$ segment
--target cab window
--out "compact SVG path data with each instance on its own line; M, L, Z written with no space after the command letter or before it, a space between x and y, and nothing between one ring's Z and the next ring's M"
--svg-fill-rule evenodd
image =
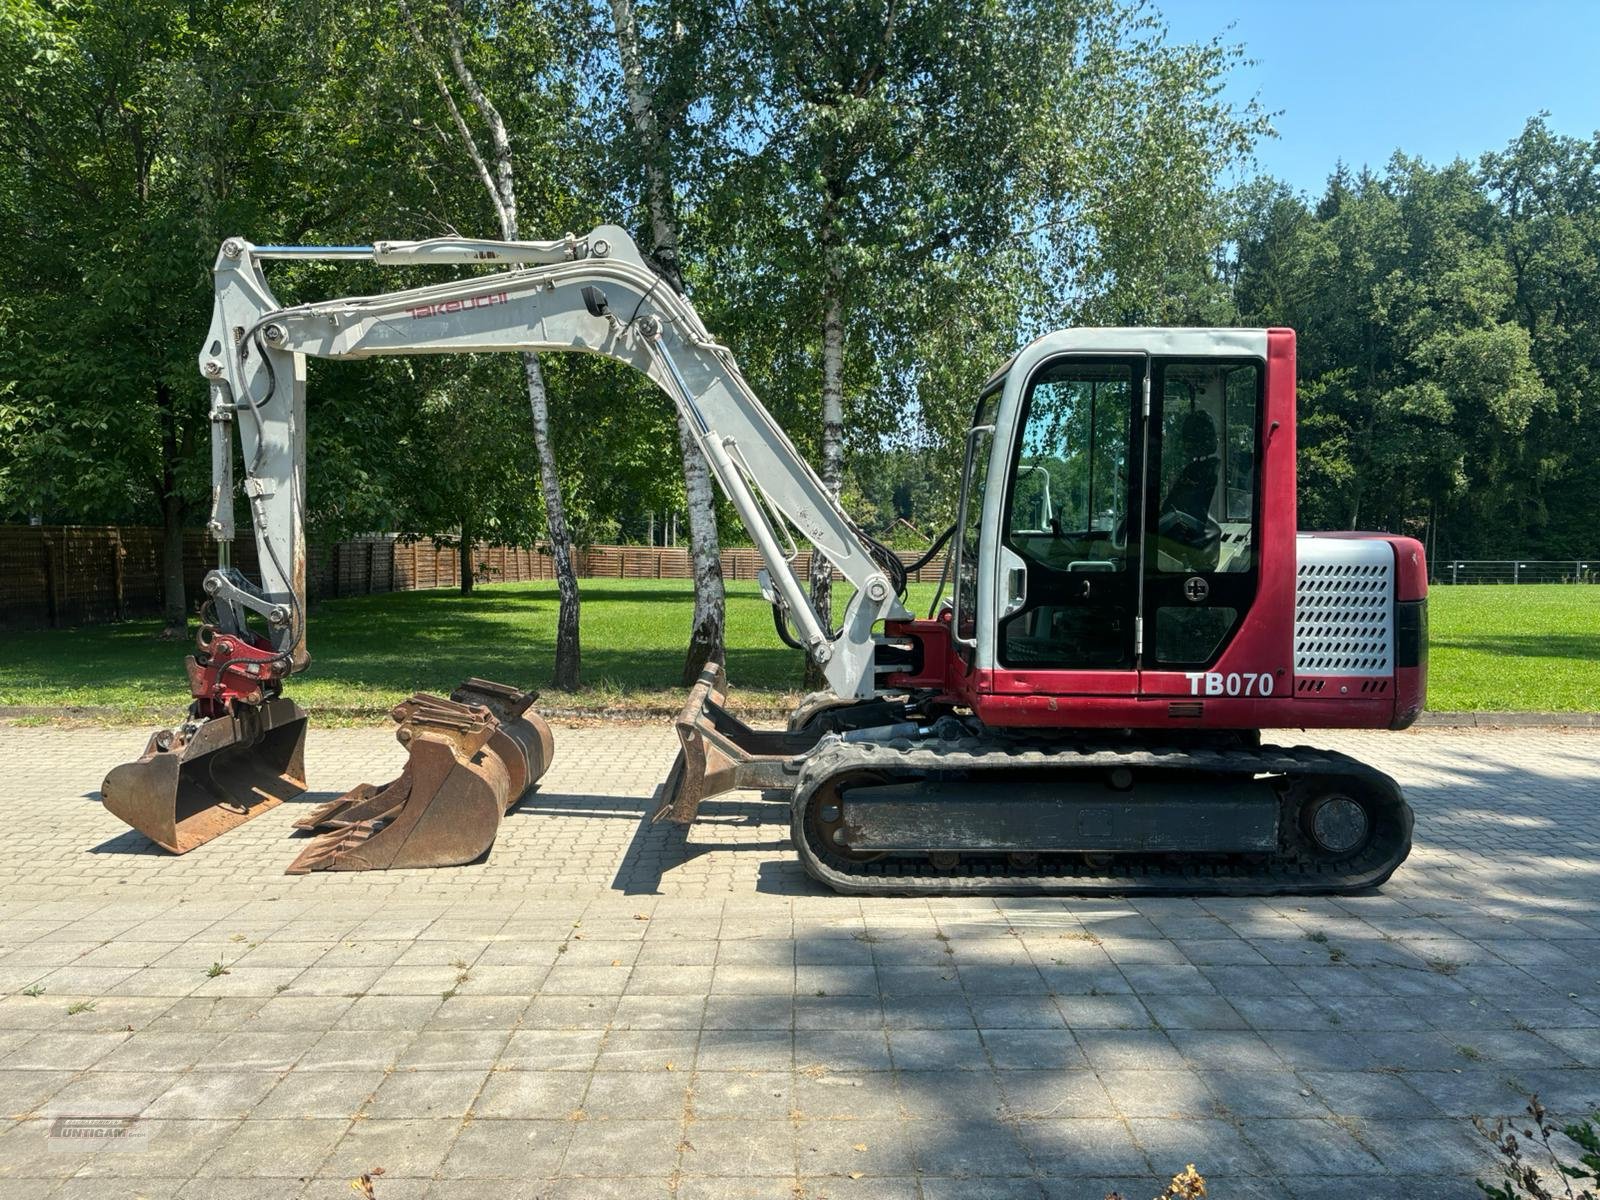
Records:
M1156 374L1161 398L1160 460L1154 526L1153 569L1163 573L1244 573L1254 568L1254 527L1260 370L1255 363L1164 363Z
M1025 558L1062 569L1091 562L1100 569L1122 570L1127 564L1128 425L1134 384L1134 368L1124 363L1095 364L1076 361L1049 368L1032 384L1008 513L1008 543Z

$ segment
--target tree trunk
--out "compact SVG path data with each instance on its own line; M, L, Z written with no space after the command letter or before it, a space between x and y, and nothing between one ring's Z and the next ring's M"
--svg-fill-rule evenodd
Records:
M581 671L579 631L579 596L572 549L551 441L547 394L536 354L522 354L552 558L560 596L554 670L554 686L568 691L578 688ZM404 1L400 5L413 40L430 68L438 91L498 215L503 239L516 240L519 236L515 173L510 137L500 112L478 82L466 60L459 27L459 7L448 9L450 67L489 130L494 167L491 171Z
M572 691L578 688L581 676L580 601L569 530L567 525L551 441L547 395L537 355L524 352L522 359L527 387L549 540L559 596L558 623L555 650L554 685L563 690Z
M828 289L824 297L823 338L822 430L820 472L821 480L836 499L840 495L843 473L842 430L843 424L843 375L844 335L842 281L830 262L828 273ZM819 620L826 630L832 631L831 563L814 549L811 567L811 601ZM819 690L827 685L823 669L813 661L807 660L806 687Z
M180 497L169 493L162 500L163 538L162 547L163 611L163 627L159 636L165 640L184 639L187 635L187 614L184 572L184 506Z
M459 590L461 596L469 596L473 593L475 582L473 569L472 538L468 528L462 527L458 548L459 560Z
M709 467L682 414L678 414L679 442L684 472L695 599L690 638L682 677L685 686L692 684L707 663L725 661L725 594L720 566L720 547ZM631 124L643 151L652 240L652 256L660 273L676 293L684 292L679 251L679 240L662 132L654 110L653 97L644 78L638 30L632 0L610 0Z
M174 402L169 386L163 382L156 385L155 398L161 426L162 444L160 491L163 532L162 568L163 588L163 627L159 635L163 640L182 639L187 636L187 615L183 555L183 525L186 514L186 505L178 490L176 471L179 453Z
M679 413L678 422L680 447L684 467L695 600L690 641L681 679L685 686L692 685L708 663L722 664L725 660L725 594L709 467L685 419Z

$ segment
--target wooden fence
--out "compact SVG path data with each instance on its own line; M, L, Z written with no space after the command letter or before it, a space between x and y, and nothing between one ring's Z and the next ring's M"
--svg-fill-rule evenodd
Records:
M0 627L13 629L100 623L160 613L162 588L162 532L150 527L0 525ZM313 599L460 586L459 550L431 540L375 535L308 547L308 589ZM693 573L687 549L680 547L596 545L577 548L577 574L590 579L690 579ZM539 549L478 545L473 553L475 575L488 583L553 579L551 557ZM192 607L201 595L200 582L215 560L215 547L201 530L184 534L185 595ZM761 563L754 547L725 548L721 560L725 579L753 580ZM254 539L244 535L234 542L234 563L249 576L258 574ZM934 581L939 575L943 560L938 558L915 574L919 581ZM801 553L801 570L809 571L809 552ZM902 560L910 563L917 555L904 552Z

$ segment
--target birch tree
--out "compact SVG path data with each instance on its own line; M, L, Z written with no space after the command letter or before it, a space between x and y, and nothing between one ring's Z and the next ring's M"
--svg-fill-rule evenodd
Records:
M680 295L685 291L680 252L681 241L674 193L669 143L675 123L658 111L655 92L646 77L638 21L632 0L609 0L629 125L633 132L642 169L650 229L650 257L656 270ZM690 641L681 681L691 685L707 662L721 663L725 656L725 598L713 491L708 465L687 421L677 413L678 437L683 466L694 578L695 602Z
M488 197L504 240L520 238L516 171L511 140L504 119L466 59L460 0L451 0L443 14L448 67L488 138L484 149L408 1L400 0L400 9L419 57L427 68L463 152L470 161ZM581 677L580 600L572 546L552 442L548 395L537 354L523 351L520 357L529 406L548 536L559 594L554 673L556 687L576 691Z
M1261 124L1253 108L1238 114L1215 96L1234 55L1223 46L1172 46L1147 8L1110 0L746 0L733 27L761 82L747 109L755 150L732 174L728 205L748 214L758 194L776 216L766 233L769 292L784 295L793 317L786 332L811 348L819 405L819 472L836 496L843 484L847 429L861 440L882 438L936 408L953 411L946 397L904 406L906 378L929 378L923 363L937 347L967 359L993 332L964 349L947 331L973 323L1015 338L1042 324L1059 325L1075 305L1129 277L1156 278L1180 227L1213 196L1217 175L1247 149ZM830 568L818 555L811 579L812 602L824 620L831 612ZM1094 177L1096 205L1076 204L1073 192ZM1177 202L1182 221L1163 223L1164 213Z

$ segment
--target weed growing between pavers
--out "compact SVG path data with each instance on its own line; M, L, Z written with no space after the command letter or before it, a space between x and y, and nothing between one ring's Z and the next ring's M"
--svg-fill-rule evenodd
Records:
M1476 1182L1479 1189L1490 1200L1557 1200L1557 1196L1573 1200L1600 1200L1600 1190L1587 1186L1574 1193L1571 1182L1600 1183L1600 1109L1591 1113L1590 1117L1558 1128L1535 1094L1525 1110L1532 1123L1523 1127L1521 1141L1516 1134L1516 1123L1498 1117L1492 1125L1475 1116L1472 1122L1500 1155L1501 1183L1491 1185L1479 1178ZM1575 1144L1579 1151L1577 1163L1564 1161L1553 1142L1558 1132ZM1525 1146L1537 1144L1547 1165L1534 1165L1524 1157ZM1558 1194L1546 1185L1545 1179L1558 1180L1562 1189Z
M1194 1164L1188 1164L1184 1170L1173 1176L1164 1190L1153 1200L1204 1200L1208 1193L1205 1180L1198 1172ZM1114 1192L1107 1195L1106 1200L1126 1200L1120 1193Z

